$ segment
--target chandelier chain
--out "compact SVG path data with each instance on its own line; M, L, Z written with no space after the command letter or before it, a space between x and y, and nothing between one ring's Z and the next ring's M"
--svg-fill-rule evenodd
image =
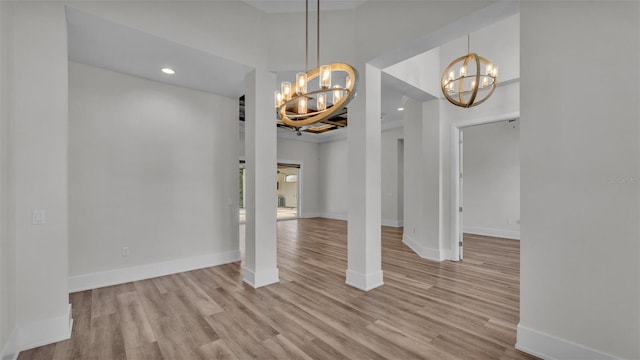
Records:
M321 122L331 125L341 127L346 126L346 119L340 119L336 121L331 121L332 118L339 115L343 117L346 112L346 105L353 99L358 78L357 71L350 65L343 63L320 64L320 13L321 7L320 0L316 0L317 15L316 20L316 59L317 65L315 69L309 70L310 38L312 36L310 27L313 20L309 15L309 0L305 0L305 73L296 73L295 82L283 81L279 90L274 91L274 102L277 113L279 124L295 129ZM346 73L345 84L331 84L332 72ZM309 82L317 78L317 89L315 84L308 88ZM298 135L302 134L298 130Z

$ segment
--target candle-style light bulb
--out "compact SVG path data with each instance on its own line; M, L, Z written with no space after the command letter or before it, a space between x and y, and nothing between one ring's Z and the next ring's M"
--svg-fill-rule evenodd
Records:
M494 66L492 70L492 73L493 77L497 77L498 75L498 67L496 66Z
M334 87L333 94L333 104L335 104L339 102L341 100L342 96L342 90L339 85L335 85Z
M297 95L306 94L307 90L307 74L305 73L297 73L296 76L296 87L295 92Z
M326 102L326 95L323 93L319 94L318 93L317 102L317 109L318 111L322 111L326 110L327 105Z
M488 86L488 77L483 77L482 83L482 87L484 88Z
M275 108L276 108L280 107L283 103L283 99L282 95L280 91L275 91L274 94L274 102Z
M492 75L493 64L490 63L486 65L486 75Z
M331 69L330 65L322 65L320 68L320 88L325 89L329 89L331 86Z
M282 82L281 87L281 93L284 100L286 101L290 100L292 95L291 90L291 84L292 83L284 81L286 82Z
M464 77L466 72L466 68L465 66L461 66L460 70L459 74L460 72L460 77Z
M449 74L449 81L453 81L455 78L454 71L450 71Z
M298 114L306 114L307 112L307 98L303 96L299 98L298 103Z
M471 90L475 89L476 87L476 80L473 80L471 84Z

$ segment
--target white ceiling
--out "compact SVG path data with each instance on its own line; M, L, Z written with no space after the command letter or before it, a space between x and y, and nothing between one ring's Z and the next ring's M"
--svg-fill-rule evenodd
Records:
M246 3L266 13L280 13L305 12L305 0L242 0ZM363 4L367 0L322 0L320 4L321 8L321 11L326 10L342 10L355 8ZM309 0L309 5L310 9L316 9L317 5L317 0Z
M244 93L244 78L251 68L200 50L195 49L134 29L67 7L69 60L78 62L148 79L231 97L237 98ZM164 67L171 67L177 72L173 75L165 75L160 70Z
M69 60L152 80L236 98L244 94L244 78L251 68L200 50L196 49L100 18L67 6L68 35L69 39ZM403 106L407 98L407 89L390 82L383 77L383 97L381 118L385 127L393 127L402 126L402 113L396 109ZM278 133L286 138L289 134L296 139L320 142L327 141L346 136L346 131L334 131L324 134L305 134L301 137L283 130ZM285 4L300 3L304 6L304 0L290 1L255 1L273 12ZM328 1L326 6L354 6L365 1ZM296 71L277 73L278 81L294 78ZM166 75L159 70L164 67L171 67L176 71L176 75Z
M69 44L69 59L78 62L144 78L230 97L237 98L244 93L244 77L252 68L224 58L131 28L67 7L67 13ZM396 109L404 106L409 97L422 101L426 101L434 97L419 89L383 72L381 118L383 128L402 126L402 113ZM295 11L304 11L304 0L241 0L263 11L271 13ZM296 137L294 133L278 132L282 135L304 140L323 142L346 136L345 129L323 134L305 134L301 137ZM355 8L367 0L322 1L322 9ZM278 82L287 79L292 80L296 71L286 71L277 73ZM176 70L176 74L171 76L163 74L160 69L167 66ZM310 5L316 0L310 0Z

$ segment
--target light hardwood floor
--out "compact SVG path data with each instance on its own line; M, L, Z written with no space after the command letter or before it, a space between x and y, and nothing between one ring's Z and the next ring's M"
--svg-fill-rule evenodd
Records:
M18 360L53 359L185 359L528 359L533 358L514 349L519 310L519 241L476 236L465 236L465 262L433 262L419 258L401 242L402 229L383 227L382 254L385 285L366 293L345 285L346 255L346 222L318 218L278 222L278 257L280 283L254 290L242 282L241 265L237 263L71 294L69 299L73 305L74 329L70 340L22 352Z

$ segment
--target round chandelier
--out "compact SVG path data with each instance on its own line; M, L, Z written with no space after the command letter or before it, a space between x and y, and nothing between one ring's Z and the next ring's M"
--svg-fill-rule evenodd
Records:
M442 74L441 87L443 93L446 99L453 104L458 106L467 108L479 105L488 99L494 91L497 83L498 69L493 63L485 58L469 52L469 37L468 35L467 50L467 54L456 59L449 64Z
M274 101L278 118L286 125L294 128L300 136L300 127L330 120L333 116L338 115L355 96L355 92L358 76L357 71L351 66L345 63L333 63L325 65L320 65L320 0L317 1L317 61L316 68L308 71L309 17L309 0L306 0L306 25L305 73L297 73L294 83L286 81L281 84L280 90L274 92ZM332 79L341 81L344 77L344 84L332 84Z

